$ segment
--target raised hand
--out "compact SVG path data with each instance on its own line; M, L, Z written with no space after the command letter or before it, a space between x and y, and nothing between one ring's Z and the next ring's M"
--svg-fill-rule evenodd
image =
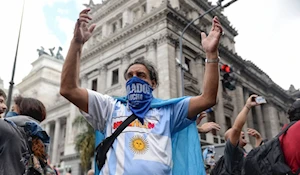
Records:
M200 113L200 115L196 120L196 124L199 125L202 119L206 117L207 115L208 114L204 111Z
M218 18L216 17L213 18L213 19L211 31L209 32L208 36L203 32L201 32L201 36L203 49L204 49L206 53L216 53L218 51L218 47L221 35L222 35L223 31L223 30Z
M212 122L206 122L208 123L203 123L205 124L201 125L201 127L198 127L198 132L202 133L206 133L212 131L214 129L218 131L220 130L220 125L216 123Z
M250 109L255 106L259 105L260 104L256 103L254 99L259 95L252 94L254 95L252 95L247 99L246 104L245 106L249 109Z
M247 131L248 135L249 135L256 138L257 139L261 139L261 135L260 134L257 130L250 128L248 128Z
M83 9L85 10L81 11L78 19L75 26L74 35L74 41L78 42L79 43L83 44L91 37L92 33L96 26L97 25L93 24L88 28L88 26L89 20L93 19L88 15L88 11L89 13L90 9Z
M258 131L254 129L250 128L248 128L247 131L248 135L249 135L255 138L255 148L260 146L263 142L263 139Z

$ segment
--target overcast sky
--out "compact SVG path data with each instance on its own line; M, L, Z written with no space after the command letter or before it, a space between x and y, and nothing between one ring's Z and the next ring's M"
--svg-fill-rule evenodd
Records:
M268 74L272 80L285 89L289 88L290 84L294 84L297 89L300 88L299 68L300 62L299 52L300 30L300 0L240 0L223 11L233 26L237 29L239 34L236 38L236 51L243 59L250 60ZM84 8L81 4L90 2L88 0L26 0L22 30L19 48L17 67L15 77L15 84L20 83L24 77L31 71L31 63L38 58L38 54L36 50L42 46L48 51L48 48L63 46L63 55L66 54L72 34L74 24L80 10ZM0 36L1 40L0 45L1 50L0 63L0 76L4 81L6 89L8 87L11 75L17 40L22 6L23 0L12 0L8 1L3 1L0 7L0 15L2 18L2 26L0 29ZM95 4L102 0L94 0Z

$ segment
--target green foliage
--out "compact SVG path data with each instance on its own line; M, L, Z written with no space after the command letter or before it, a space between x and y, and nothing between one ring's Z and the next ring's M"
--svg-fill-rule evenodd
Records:
M84 171L86 171L90 169L91 167L91 159L94 155L95 143L95 132L94 130L88 122L81 116L77 116L73 122L73 126L77 128L77 129L81 129L81 131L75 138L75 150L79 153L81 161L81 165Z

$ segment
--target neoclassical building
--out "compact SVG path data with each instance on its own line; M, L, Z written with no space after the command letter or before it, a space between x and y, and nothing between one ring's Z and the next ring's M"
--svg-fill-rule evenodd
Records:
M273 82L269 76L251 62L243 59L236 53L234 37L238 34L227 19L220 11L215 11L197 21L186 32L183 39L183 60L186 65L187 69L184 73L184 87L181 88L180 66L176 61L179 57L179 39L181 32L188 22L196 18L213 6L206 0L126 0L109 0L97 5L91 6L93 21L97 26L91 39L85 44L81 61L81 67L80 76L82 85L108 95L125 95L125 81L123 77L123 73L126 67L137 58L143 58L149 60L155 64L159 72L160 84L154 92L156 97L166 99L181 96L182 88L184 88L184 95L199 95L202 89L205 64L205 55L201 46L200 31L208 33L210 29L213 16L218 16L223 26L224 30L219 50L222 64L226 64L231 66L237 79L236 90L230 91L220 85L219 88L217 104L213 109L206 121L215 121L221 125L221 131L201 135L201 144L215 144L224 143L223 133L231 127L235 118L249 96L254 93L266 97L268 104L256 107L249 114L247 123L244 128L256 128L264 138L270 138L276 135L283 124L288 122L286 113L289 106L295 99L290 92L286 91ZM253 145L254 139L247 137Z
M286 91L272 81L272 79L252 62L242 59L236 52L234 38L238 33L230 24L227 18L219 11L212 12L196 22L186 32L183 39L183 61L185 65L183 88L181 84L181 67L176 60L180 59L179 40L182 29L190 22L213 6L206 0L107 0L100 4L90 3L92 20L97 26L90 40L84 45L80 70L80 80L81 86L109 95L120 96L125 95L125 82L123 74L127 66L136 59L141 58L149 60L155 64L160 78L158 87L154 92L155 97L165 99L178 97L182 95L181 91L184 87L184 95L199 95L202 90L205 65L205 55L201 46L200 31L208 33L210 29L213 16L217 15L222 23L224 31L219 49L221 60L220 65L225 64L232 66L237 81L235 90L230 91L222 86L221 77L218 93L217 103L207 117L202 122L213 121L221 124L221 131L204 134L201 134L201 145L224 143L224 132L231 127L237 115L244 105L247 98L253 93L264 96L267 100L267 104L255 107L249 114L244 130L249 127L257 129L264 138L271 138L276 135L282 126L288 122L287 115L287 109L300 93L294 87ZM76 116L80 114L77 108L59 95L60 77L63 61L43 54L34 62L32 71L18 86L20 93L41 99L46 105L48 117L42 124L51 137L51 146L50 151L51 163L59 165L62 172L67 168L72 168L72 174L81 174L79 157L74 148L74 138L79 131L72 127L72 122ZM246 135L246 139L250 141L248 149L254 144L254 140Z

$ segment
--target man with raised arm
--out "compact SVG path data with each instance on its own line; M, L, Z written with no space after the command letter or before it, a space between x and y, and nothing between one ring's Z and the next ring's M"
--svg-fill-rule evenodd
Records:
M127 93L124 99L115 99L109 96L83 88L79 87L79 65L83 44L91 37L92 33L96 26L94 24L88 25L91 18L88 13L91 9L85 9L80 14L75 27L74 34L62 71L60 93L63 96L83 111L86 118L95 129L104 132L106 137L110 136L122 122L128 118L133 112L138 118L130 124L116 139L107 154L107 159L105 164L101 171L101 174L125 175L130 174L130 175L141 174L145 175L162 174L168 175L172 174L172 169L176 164L172 158L172 141L171 137L185 128L195 121L197 114L215 105L218 87L219 78L218 55L218 46L222 32L222 28L217 16L212 19L212 29L207 37L205 33L201 33L203 48L206 54L206 65L203 88L203 92L200 96L182 98L165 101L159 101L153 97L152 92L158 85L158 76L157 72L152 64L146 60L136 60L128 66L124 73L126 81L126 89Z

